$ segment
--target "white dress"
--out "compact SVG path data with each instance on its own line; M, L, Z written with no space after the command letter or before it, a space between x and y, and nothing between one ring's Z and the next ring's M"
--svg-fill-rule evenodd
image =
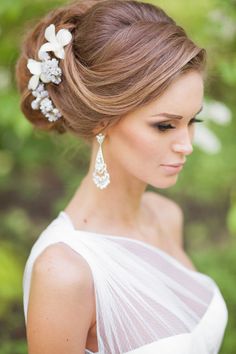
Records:
M136 240L128 237L101 234L75 229L69 217L65 212L61 211L58 215L39 236L32 248L25 266L23 281L23 295L25 322L27 321L27 313L32 267L37 257L50 245L61 242L69 246L84 258L90 267L93 277L96 305L96 324L99 354L217 354L220 348L228 318L228 310L219 288L212 278L202 273L189 269L176 259L165 252L143 241ZM85 353L94 354L86 348Z

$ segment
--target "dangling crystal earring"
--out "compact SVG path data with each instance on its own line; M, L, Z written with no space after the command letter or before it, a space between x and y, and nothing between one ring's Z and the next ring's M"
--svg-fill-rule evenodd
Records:
M95 163L95 170L93 173L93 181L98 188L103 189L107 187L110 182L110 176L106 168L106 164L105 164L102 152L102 144L104 140L105 136L101 133L95 136L100 146L99 147L96 158Z

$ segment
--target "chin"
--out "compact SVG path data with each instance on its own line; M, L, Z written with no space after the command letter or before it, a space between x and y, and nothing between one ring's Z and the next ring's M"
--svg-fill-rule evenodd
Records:
M148 184L155 188L164 189L165 189L169 188L175 185L177 181L178 176L172 176L173 177L168 179L168 178L161 180L163 181L158 180L160 181L149 181Z

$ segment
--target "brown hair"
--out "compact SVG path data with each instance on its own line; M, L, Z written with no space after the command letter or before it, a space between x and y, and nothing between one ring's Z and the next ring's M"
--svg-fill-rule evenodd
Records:
M154 5L133 0L82 0L54 10L47 14L25 38L22 48L22 52L16 67L16 77L19 89L22 95L21 102L21 108L26 117L34 124L42 129L62 132L69 130L89 141L93 138L96 129L114 124L123 116L129 112L159 97L177 76L192 69L204 72L206 57L205 49L200 48L189 39L185 31L179 26L160 8ZM56 26L56 32L61 28L65 28L71 31L73 39L65 48L65 59L58 62L63 72L62 82L58 85L50 83L46 87L53 102L63 115L58 121L51 123L45 118L39 110L33 110L30 105L34 97L27 87L31 75L27 67L28 58L39 59L35 56L41 45L45 42L44 35L45 28L52 23Z

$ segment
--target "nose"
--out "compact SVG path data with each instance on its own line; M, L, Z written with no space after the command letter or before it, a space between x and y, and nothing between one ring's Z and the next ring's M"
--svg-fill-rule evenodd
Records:
M188 145L180 144L175 144L174 149L175 153L176 152L182 153L186 155L190 155L193 151L193 148L191 144L187 146Z
M175 152L182 153L185 155L190 155L193 151L192 140L188 132L184 138L182 137L180 142L177 142L173 144L173 149Z

